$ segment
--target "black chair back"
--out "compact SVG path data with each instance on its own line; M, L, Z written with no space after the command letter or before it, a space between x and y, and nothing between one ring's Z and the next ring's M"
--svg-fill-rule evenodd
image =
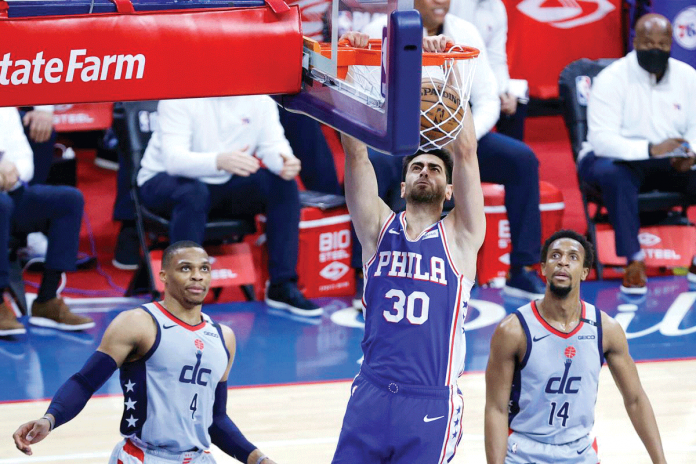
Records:
M114 113L113 128L119 141L119 148L127 157L130 162L130 177L132 186L136 186L137 175L143 155L157 123L157 112L158 100L152 101L126 102L115 104Z
M563 115L570 139L572 147L574 159L576 159L587 136L588 127L587 120L587 106L590 96L592 83L595 77L615 59L601 59L597 60L581 59L571 63L564 68L559 77L559 91L564 110Z

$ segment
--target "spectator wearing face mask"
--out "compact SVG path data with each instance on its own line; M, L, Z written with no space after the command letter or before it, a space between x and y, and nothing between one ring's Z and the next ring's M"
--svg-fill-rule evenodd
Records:
M645 257L638 240L640 222L638 206L638 194L645 191L658 190L696 194L696 172L692 168L696 162L696 156L693 150L696 145L696 70L689 65L670 57L672 41L672 25L665 17L655 14L647 14L638 20L633 44L635 50L607 67L595 78L588 106L588 141L578 157L578 172L582 180L600 189L615 233L616 254L627 258L627 263L621 289L624 293L641 295L647 292L646 281ZM689 269L689 280L696 283L696 260Z

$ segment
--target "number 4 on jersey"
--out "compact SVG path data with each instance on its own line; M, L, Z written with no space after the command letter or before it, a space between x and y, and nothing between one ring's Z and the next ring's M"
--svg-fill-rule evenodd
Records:
M194 416L197 409L197 398L198 394L196 393L193 398L189 408L192 412L192 419L194 419Z

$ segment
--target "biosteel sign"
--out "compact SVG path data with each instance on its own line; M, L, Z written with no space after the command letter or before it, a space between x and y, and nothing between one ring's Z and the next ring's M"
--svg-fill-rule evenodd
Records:
M646 265L653 267L688 267L696 251L696 226L652 226L640 228L638 238L640 245L646 256ZM625 266L626 258L616 256L614 233L613 229L603 224L597 226L597 251L600 262L606 265Z

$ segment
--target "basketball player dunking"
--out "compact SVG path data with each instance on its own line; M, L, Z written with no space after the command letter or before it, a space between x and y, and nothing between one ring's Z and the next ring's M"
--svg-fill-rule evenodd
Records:
M659 432L650 402L642 387L634 362L630 356L626 337L620 325L608 315L580 299L580 282L585 280L592 266L593 250L585 238L574 231L565 230L554 233L544 244L541 253L541 270L547 281L545 297L520 308L501 322L493 335L490 356L486 373L485 443L488 464L556 463L595 464L599 462L596 443L592 435L600 369L605 360L623 397L625 406L632 423L654 463L666 463Z
M404 463L444 463L451 459L461 438L463 399L457 387L457 379L464 369L465 341L463 326L476 266L476 256L485 234L485 220L476 149L477 145L471 114L468 110L460 134L451 146L453 157L445 150L422 152L404 158L402 194L406 201L406 211L397 215L379 198L375 173L364 144L344 135L342 140L346 155L345 185L347 203L363 252L365 284L363 300L365 323L365 334L362 344L365 359L353 384L333 463ZM456 207L442 220L443 202L454 195ZM351 43L360 43L356 37L348 37Z
M226 413L227 380L234 357L236 344L233 330L215 323L200 311L211 281L211 266L206 252L196 243L183 241L172 244L164 252L159 277L165 285L165 299L118 315L107 328L100 345L81 370L60 387L43 418L21 425L13 436L17 448L28 455L32 454L30 446L42 440L55 428L74 418L83 408L91 396L120 368L120 381L124 395L124 410L120 430L125 439L114 448L109 464L162 464L176 462L207 464L215 462L208 450L212 442L231 456L247 464L274 464L245 438Z

